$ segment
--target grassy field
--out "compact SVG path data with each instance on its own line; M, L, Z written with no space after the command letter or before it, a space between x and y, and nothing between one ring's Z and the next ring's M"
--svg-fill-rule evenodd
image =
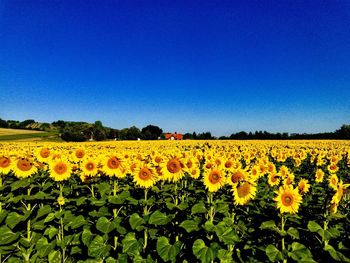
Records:
M61 140L58 135L58 132L56 131L45 132L41 131L24 130L20 129L10 129L0 128L0 141L16 140L25 141L59 141Z

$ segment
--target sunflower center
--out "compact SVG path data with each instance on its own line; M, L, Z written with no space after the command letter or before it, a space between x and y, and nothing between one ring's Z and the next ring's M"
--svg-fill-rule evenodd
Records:
M49 157L50 153L50 150L47 148L43 148L42 150L41 148L40 155L42 158L46 158Z
M181 166L180 162L176 159L172 159L170 160L169 160L167 164L167 168L170 173L176 173L180 171L181 170Z
M10 164L10 159L6 157L0 157L0 167L5 168L9 166Z
M246 183L241 184L237 189L238 196L241 198L243 198L249 195L250 191L250 184L248 182L244 182Z
M120 164L119 160L115 157L113 157L109 159L107 163L108 168L111 169L116 169L118 168Z
M139 178L142 180L146 180L144 181L151 179L152 175L152 173L148 168L144 167L145 168L141 168L139 172Z
M64 174L67 170L67 165L65 163L61 162L57 164L56 164L54 168L54 170L57 174L61 175Z
M282 195L282 202L284 206L291 206L293 202L293 196L287 193L287 194Z
M29 171L32 167L32 163L30 163L30 161L26 159L21 159L19 160L18 160L17 164L17 168L23 171Z
M86 155L85 154L84 150L80 149L78 149L75 154L77 158L81 159L82 158Z
M86 169L90 171L92 171L93 170L95 166L92 162L88 162L85 166Z
M232 161L229 160L225 162L225 168L231 168L233 164Z
M210 183L215 184L219 183L221 179L221 176L219 171L215 170L213 171L209 174L209 179Z
M133 173L134 169L135 171L136 165L134 162L132 165L131 163L130 169Z
M244 179L244 175L239 171L234 173L233 173L231 177L231 179L232 183L236 183L243 179Z
M191 160L188 160L186 164L187 168L191 168L192 167L192 163Z
M155 158L155 162L158 163L160 163L162 160L162 158L158 156Z

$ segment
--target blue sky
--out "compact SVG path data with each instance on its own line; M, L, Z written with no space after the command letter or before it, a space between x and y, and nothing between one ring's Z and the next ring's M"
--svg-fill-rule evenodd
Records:
M59 119L92 122L100 119L104 125L116 128L154 124L162 127L164 131L199 132L209 131L218 136L240 131L266 130L272 132L314 132L333 131L345 123L350 123L350 1L169 1L32 1L0 0L0 91L1 97L0 118L24 120L29 118L44 122L51 122Z

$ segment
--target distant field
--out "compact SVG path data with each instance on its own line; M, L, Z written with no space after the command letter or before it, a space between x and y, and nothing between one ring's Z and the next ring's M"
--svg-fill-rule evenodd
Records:
M0 141L9 140L33 141L60 141L60 139L58 136L58 132L55 131L53 132L34 131L30 130L14 129L10 129L0 128Z

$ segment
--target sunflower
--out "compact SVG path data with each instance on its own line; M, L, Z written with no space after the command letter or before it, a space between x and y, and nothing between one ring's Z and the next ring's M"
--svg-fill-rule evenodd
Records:
M258 165L254 165L251 169L249 174L251 179L255 181L259 179L259 178L264 175L260 173L260 167Z
M318 183L324 182L323 181L324 177L324 173L322 169L317 169L315 176L316 177L315 181Z
M65 204L65 199L61 194L57 199L57 203L61 206Z
M136 185L143 188L149 188L153 186L157 181L158 180L157 173L156 171L149 166L145 164L139 167L133 177L133 180Z
M77 163L83 160L83 159L86 155L85 149L81 148L78 149L77 148L74 152L73 150L72 157L73 161Z
M234 201L236 205L244 205L248 203L251 199L255 198L257 189L256 190L255 182L244 181L237 184L233 187L234 197Z
M162 166L163 166L162 174L164 175L165 179L168 179L169 181L176 182L180 180L184 175L184 167L185 167L181 159L177 157L171 157L167 159Z
M84 176L88 176L93 177L91 176L96 176L98 172L98 162L95 161L91 159L86 159L82 161L81 169Z
M279 176L277 173L272 173L268 175L268 183L270 186L274 186L279 185L280 181Z
M12 170L13 170L16 177L21 178L25 178L30 176L36 173L37 172L37 168L36 167L30 159L22 157L23 158L19 158L14 162L12 164Z
M333 204L337 204L337 206L340 202L343 196L344 192L345 189L349 186L348 184L344 185L341 179L339 183L338 184L338 188L337 186L336 192L333 196L331 202Z
M190 156L189 158L188 156L184 162L184 171L186 171L192 178L197 179L199 178L200 174L200 164L198 160L195 156Z
M0 174L7 174L11 171L12 167L11 165L12 161L10 157L4 156L0 156Z
M294 179L295 177L293 173L292 172L288 172L286 175L286 177L284 179L284 184L289 185L293 184L294 183Z
M339 169L337 165L338 164L332 163L331 164L327 166L328 171L332 174L336 174L334 173L338 172Z
M298 184L299 193L302 194L308 193L309 191L310 185L307 179L301 179Z
M72 169L71 165L67 160L61 159L57 159L56 157L56 159L51 162L50 162L49 166L50 172L50 177L51 177L56 181L61 181L69 179L71 175Z
M36 157L39 162L48 163L50 159L51 152L49 148L45 147L41 147L43 148L39 148L36 152Z
M289 213L294 214L298 212L301 201L302 203L302 198L298 191L298 188L293 189L293 185L285 185L280 187L278 191L276 191L277 196L273 200L277 202L277 208L279 208L281 213Z
M204 175L204 184L209 191L211 192L215 192L219 190L225 183L225 178L223 170L219 168L211 168L213 169L209 169L205 170Z
M285 165L282 165L279 170L279 173L280 175L283 179L288 176L289 172L288 166L287 168Z
M336 174L332 174L329 178L329 180L328 178L329 185L332 189L337 190L338 186L338 182L339 180Z
M270 175L271 173L274 174L276 173L276 168L275 164L274 164L270 162L267 164L267 170Z
M102 164L101 171L105 173L106 175L111 177L114 176L121 178L126 176L126 170L124 167L123 163L121 159L113 155L109 155L111 156L106 156L106 157L102 159L101 164Z
M231 175L227 180L230 185L232 185L232 186L241 181L249 179L248 178L248 174L245 170L241 169L237 169L230 174L228 175Z

